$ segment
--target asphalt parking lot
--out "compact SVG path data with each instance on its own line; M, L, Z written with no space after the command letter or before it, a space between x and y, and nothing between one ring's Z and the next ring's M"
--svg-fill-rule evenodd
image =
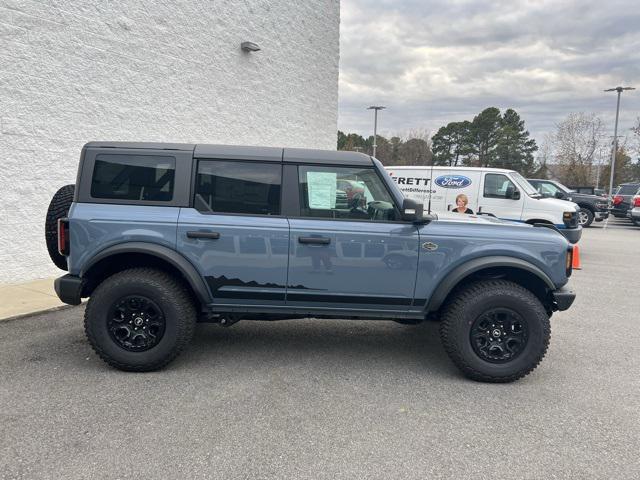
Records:
M572 284L579 296L571 310L553 316L551 348L539 368L520 382L504 385L474 383L462 377L444 354L434 322L412 327L383 321L324 321L241 322L230 328L200 324L192 347L164 371L146 374L128 374L111 369L94 355L83 336L81 307L0 323L0 477L5 478L294 478L299 479L388 478L638 478L640 470L640 334L638 329L640 265L640 229L625 221L614 219L586 230L581 241L583 270L574 273Z

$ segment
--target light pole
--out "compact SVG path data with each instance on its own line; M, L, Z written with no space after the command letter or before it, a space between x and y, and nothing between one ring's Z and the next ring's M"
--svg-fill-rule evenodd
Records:
M384 106L370 106L366 109L373 110L374 110L374 128L373 149L373 157L377 156L376 155L377 143L376 137L377 139L377 119L378 111L387 108Z
M615 121L613 146L611 160L610 174L609 197L609 207L613 206L612 205L613 199L613 185L614 181L615 161L617 153L618 138L617 134L619 114L620 103L620 99L622 91L629 90L635 90L635 87L623 87L619 86L614 88L603 90L606 92L617 91L617 104Z

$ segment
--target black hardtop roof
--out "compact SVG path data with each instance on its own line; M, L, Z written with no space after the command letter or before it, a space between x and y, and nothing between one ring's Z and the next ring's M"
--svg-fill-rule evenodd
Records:
M193 151L195 144L181 143L146 142L130 142L96 141L85 143L84 148L109 148L132 149L172 150Z
M302 163L360 165L372 166L373 162L370 156L362 153L349 151L338 151L311 149L252 146L173 143L137 142L88 142L84 148L107 148L193 151L194 158L213 158L217 159L270 161L290 163Z

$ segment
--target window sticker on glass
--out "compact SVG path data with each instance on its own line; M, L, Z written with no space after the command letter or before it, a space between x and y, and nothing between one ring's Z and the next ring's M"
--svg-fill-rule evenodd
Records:
M337 174L334 172L314 172L308 171L307 176L308 200L309 208L314 209L332 209L336 207L336 196Z

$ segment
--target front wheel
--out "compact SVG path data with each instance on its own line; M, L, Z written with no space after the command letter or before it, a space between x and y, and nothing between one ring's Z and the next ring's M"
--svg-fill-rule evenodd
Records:
M593 222L595 217L594 213L590 210L586 208L581 208L579 212L578 213L578 217L580 225L585 228L590 226Z
M440 327L440 332L442 343L450 358L463 373L468 378L478 381L499 383L512 382L527 375L536 368L546 354L550 338L550 321L544 307L535 295L519 285L505 280L488 280L473 283L457 291L445 307Z
M156 370L166 365L180 353L190 341L193 335L196 319L196 311L192 298L182 283L165 272L148 268L136 268L117 273L103 281L92 294L85 310L85 332L92 347L105 362L116 368L127 371L147 371Z

